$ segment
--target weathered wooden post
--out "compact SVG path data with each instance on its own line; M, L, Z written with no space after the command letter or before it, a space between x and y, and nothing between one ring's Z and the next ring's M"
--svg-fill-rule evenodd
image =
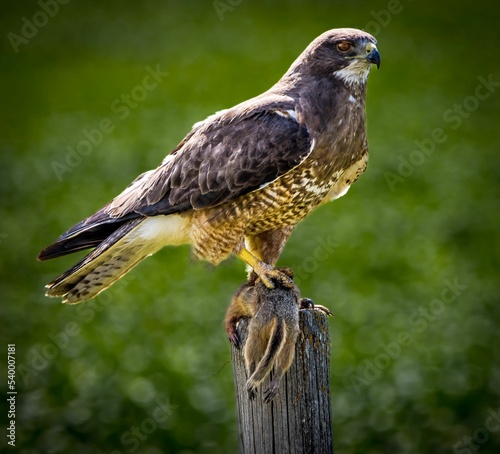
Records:
M330 339L326 314L316 310L300 310L300 324L301 332L297 341L294 363L282 379L278 393L271 403L264 403L262 397L262 389L266 389L269 384L269 377L263 382L255 399L249 400L246 388L247 377L242 349L232 348L232 358L238 421L239 454L308 454L313 453L324 454L333 452L333 430L332 426L329 373L330 369ZM241 320L238 326L238 331L244 346L247 336L248 320ZM283 297L293 298L292 291L281 289L288 294Z

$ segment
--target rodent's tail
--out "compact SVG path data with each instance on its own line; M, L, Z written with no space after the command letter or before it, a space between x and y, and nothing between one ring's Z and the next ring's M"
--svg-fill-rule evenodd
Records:
M286 343L286 328L285 321L281 318L275 318L273 321L273 325L271 328L271 335L264 355L258 364L255 370L247 382L247 388L256 388L260 383L270 372L276 361L276 359Z

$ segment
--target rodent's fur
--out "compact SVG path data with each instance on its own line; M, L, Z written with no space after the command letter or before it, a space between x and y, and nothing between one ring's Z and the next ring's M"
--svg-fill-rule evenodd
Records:
M237 321L245 317L251 317L248 327L248 334L244 349L244 356L248 374L247 387L249 398L253 400L257 388L274 367L274 373L268 388L264 393L264 402L271 402L278 390L281 378L293 362L296 342L299 332L299 293L296 287L290 290L292 295L285 293L283 289L273 290L268 289L258 280L255 285L250 283L242 285L234 295L226 315L226 328L230 341L239 347L241 343L236 330Z

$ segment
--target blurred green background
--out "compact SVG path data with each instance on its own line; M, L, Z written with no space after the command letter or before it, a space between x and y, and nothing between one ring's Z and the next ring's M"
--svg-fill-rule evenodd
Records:
M244 265L233 259L215 269L192 261L188 247L167 248L142 263L123 280L92 302L72 307L44 297L43 285L75 262L74 256L40 264L35 259L38 252L65 230L104 205L140 173L157 165L198 120L269 89L313 38L328 29L347 26L364 28L378 37L383 66L370 75L367 100L368 131L371 152L368 170L347 196L317 211L298 227L279 262L295 268L303 294L332 309L332 393L336 452L341 453L500 453L499 178L498 148L500 68L498 50L500 7L486 3L395 0L359 1L141 1L72 1L43 9L41 1L3 5L1 19L1 192L0 243L2 347L6 358L6 343L17 344L17 440L15 453L236 453L237 441L230 350L221 322L231 295L244 278ZM107 117L115 127L79 159L68 155L68 147L75 149ZM168 73L153 90L140 89L148 67ZM2 412L2 450L6 448L6 412ZM122 95L135 97L128 107ZM0 368L6 378L6 360Z

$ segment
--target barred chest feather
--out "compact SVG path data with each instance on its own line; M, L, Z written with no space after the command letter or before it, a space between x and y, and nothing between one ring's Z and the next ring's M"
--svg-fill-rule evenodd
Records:
M366 168L366 155L363 155L360 159L346 169L341 169L330 172L329 178L318 179L314 168L306 161L287 174L262 188L216 208L195 212L191 234L195 256L215 264L223 260L236 249L245 236L255 236L261 233L295 225L301 221L320 205L344 195L352 184Z
M326 174L324 178L317 178L314 167L301 166L259 192L258 197L265 206L261 206L261 210L250 222L245 231L246 235L256 235L260 233L290 225L295 225L306 217L320 205L328 201L337 199L347 192L351 184L357 180L366 167L367 157L365 153L361 158L346 169L335 170Z

